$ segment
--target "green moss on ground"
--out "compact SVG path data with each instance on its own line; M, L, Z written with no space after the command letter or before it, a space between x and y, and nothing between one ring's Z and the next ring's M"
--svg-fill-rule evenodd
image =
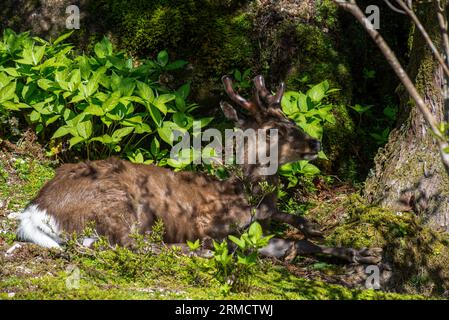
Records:
M425 222L412 213L408 212L397 212L367 205L359 196L354 195L345 199L343 205L345 209L345 216L337 227L327 237L328 244L359 248L380 247L384 249L384 261L390 263L392 268L392 277L387 285L393 290L414 294L418 293L429 296L446 295L449 288L449 268L447 264L449 260L449 235L437 232L425 226Z
M101 253L95 259L78 256L70 256L74 259L70 261L57 257L58 253L48 257L38 248L28 249L28 255L21 255L21 261L6 260L4 273L8 272L14 275L0 277L0 298L7 299L170 299L302 299L310 300L321 299L418 299L422 297L369 290L361 290L349 289L342 286L299 278L291 274L283 267L274 265L269 262L263 263L251 279L249 289L240 292L222 293L220 283L213 277L214 269L210 261L198 258L194 259L166 252L156 256L146 257L122 249L120 254L137 263L135 267L122 261L122 265L118 267L115 261L108 266L103 260L106 255L115 256L118 252L111 250ZM80 277L79 283L72 281L74 267L78 268ZM142 274L130 276L126 271L133 270L137 265ZM38 257L45 257L40 262L38 268L33 268L33 261ZM55 261L63 262L57 267L53 266L45 271L45 263L54 265ZM20 273L26 267L26 273Z

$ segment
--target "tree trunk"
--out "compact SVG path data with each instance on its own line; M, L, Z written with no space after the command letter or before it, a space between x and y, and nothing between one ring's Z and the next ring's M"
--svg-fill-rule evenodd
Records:
M436 142L418 109L403 89L399 89L401 103L400 107L401 111L396 129L391 132L388 143L376 154L374 171L368 178L365 185L365 194L371 203L399 211L407 211L412 210L423 218L425 222L437 230L448 231L449 225L449 180L442 164ZM433 58L424 41L419 31L415 29L412 34L412 39L408 72L429 107L439 122L444 121L448 111L444 104L442 92L444 76L441 68ZM420 18L437 46L440 40L436 14L432 4L419 5L421 10Z

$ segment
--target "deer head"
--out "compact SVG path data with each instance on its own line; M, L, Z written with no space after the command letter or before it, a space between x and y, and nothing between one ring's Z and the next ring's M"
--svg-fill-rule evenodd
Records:
M222 80L227 94L232 101L248 112L244 116L228 103L223 101L220 105L225 115L229 120L233 121L235 126L243 130L248 129L253 129L257 131L259 129L267 130L274 129L278 131L278 139L277 143L278 151L278 161L279 165L304 159L309 160L315 160L321 148L320 142L305 133L297 126L295 122L285 116L280 107L281 102L285 89L284 83L281 84L274 95L267 90L264 79L261 75L254 78L254 85L252 99L248 100L237 93L233 88L232 81L229 76L224 76ZM267 134L267 139L271 138Z

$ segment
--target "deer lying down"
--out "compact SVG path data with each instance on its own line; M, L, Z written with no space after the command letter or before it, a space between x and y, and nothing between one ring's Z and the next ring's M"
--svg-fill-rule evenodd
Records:
M94 222L98 234L105 236L113 243L125 246L133 245L131 234L137 232L144 233L150 231L156 219L162 219L165 228L164 243L185 247L186 240L226 239L229 234L236 234L255 220L267 227L272 220L289 224L303 232L306 238L319 236L320 232L304 218L279 211L276 206L276 193L267 194L255 209L248 202L242 182L236 179L221 181L206 175L192 172L174 172L168 169L150 165L135 164L115 158L104 160L62 165L56 172L56 176L41 189L38 195L23 212L17 233L19 238L50 248L59 248L62 243L61 234L82 231L90 222ZM315 159L320 149L319 141L305 134L292 121L285 117L279 108L284 89L283 83L274 96L266 89L263 77L259 76L254 79L255 86L253 100L249 102L234 91L230 77L223 77L226 92L232 101L249 112L244 118L228 103L222 102L221 107L226 117L234 122L237 127L243 129L278 129L278 161L280 165L302 159ZM272 238L268 246L260 250L261 254L278 258L299 254L323 254L338 257L352 263L379 263L381 250L357 250L349 248L333 248L317 245L307 240L288 240ZM264 176L261 164L243 164L242 169L245 177L254 187L252 193L261 192L258 182L263 181L276 185L279 178L275 175ZM246 151L256 149L260 144L245 146ZM248 144L255 143L249 140Z

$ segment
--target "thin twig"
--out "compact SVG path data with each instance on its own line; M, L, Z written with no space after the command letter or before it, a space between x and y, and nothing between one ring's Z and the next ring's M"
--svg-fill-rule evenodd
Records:
M354 0L342 1L344 0L334 0L335 3L353 15L362 25L381 51L385 58L392 68L409 94L416 104L437 140L438 145L441 158L446 171L449 175L449 155L445 152L449 146L443 133L439 129L438 123L434 116L417 90L411 79L405 71L394 53L377 30L373 28L365 15L358 6Z
M421 33L424 39L431 50L436 60L438 61L446 75L446 77L449 77L449 69L446 62L440 53L422 24L419 19L411 8L409 8L407 4L402 0L395 0L398 4L411 19Z

